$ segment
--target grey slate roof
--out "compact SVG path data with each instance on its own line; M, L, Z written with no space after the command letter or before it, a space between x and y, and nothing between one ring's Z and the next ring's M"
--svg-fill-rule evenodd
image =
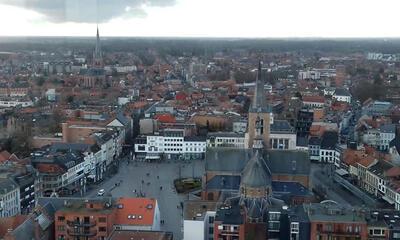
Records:
M334 94L336 95L343 96L351 96L350 92L346 89L340 88L338 88L336 89Z
M130 123L129 119L125 116L124 115L122 112L119 112L116 117L116 119L120 122L125 126L129 126L130 124Z
M223 175L217 175L207 182L206 189L209 190L239 190L241 176Z
M206 162L205 167L206 171L211 171L224 172L235 173L239 175L243 169L248 159L250 159L252 151L250 150L234 148L208 148L206 154Z
M266 165L261 153L258 152L260 151L256 151L255 153L246 165L242 173L241 185L251 187L253 188L270 186L272 180L271 173L269 169Z
M375 165L371 166L368 170L377 176L382 177L384 177L385 172L394 167L395 166L388 162L383 160L379 160Z
M287 120L274 120L273 124L270 125L270 129L271 133L277 132L278 133L293 133L294 131L293 127L290 124Z
M324 149L335 149L336 145L338 142L338 133L336 132L331 131L327 131L323 134L321 142L321 148Z
M263 158L270 170L272 175L277 174L309 175L310 169L310 160L307 152L294 150L270 150L263 152ZM206 165L205 167L206 171L217 172L226 172L230 174L235 174L239 175L252 155L252 149L224 148L209 148L206 153Z
M272 189L273 197L283 200L288 204L290 204L292 200L293 197L311 197L313 194L305 187L299 183L297 182L289 182L273 181L272 184Z
M244 133L227 132L226 132L211 132L206 135L209 137L238 137L236 138L243 137L244 139L245 135Z
M396 124L385 124L379 127L380 131L380 132L385 133L395 133L396 131Z
M400 136L396 136L393 140L390 141L389 146L389 147L393 147L394 146L399 154L400 154Z
M307 147L308 147L308 138L303 136L297 136L296 141L296 146Z
M50 153L55 153L59 151L71 150L78 151L82 151L82 152L87 150L90 149L91 145L90 144L78 143L53 143L50 147Z
M309 176L310 170L310 162L309 157L307 152L294 150L269 150L266 157L264 157L270 169L272 174L284 174L305 175Z
M321 138L317 137L313 137L315 136L311 137L310 138L308 141L308 145L315 145L320 146L321 144Z
M186 136L185 138L184 136L184 141L199 142L204 142L206 141L206 137L202 136Z
M14 190L15 189L19 188L18 184L12 180L8 178L3 178L1 179L0 180L0 194L7 194L9 192Z
M306 213L308 213L308 218L313 222L319 222L317 221L324 222L339 223L362 222L366 222L365 218L362 215L354 214L353 209L343 205L339 205L331 201L326 201L319 203L303 204Z
M226 204L219 206L216 212L215 222L216 221L220 221L225 224L232 224L239 225L243 223L243 217L241 213L239 204L225 205Z
M42 210L37 216L33 215L28 218L20 225L10 233L11 235L15 237L15 239L22 240L31 240L32 238L35 234L35 219L37 220L40 227L42 231L42 236L47 236L52 235L52 230L51 226L54 221L54 218L55 210L52 204L50 203L46 203L42 205ZM47 234L44 233L47 232Z

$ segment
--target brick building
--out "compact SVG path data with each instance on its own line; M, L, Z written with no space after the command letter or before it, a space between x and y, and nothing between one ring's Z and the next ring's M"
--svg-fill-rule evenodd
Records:
M160 214L156 199L138 198L124 198L114 199L109 197L86 200L84 201L76 199L65 199L62 205L55 214L55 238L65 240L74 239L97 240L110 239L111 236L116 239L121 239L121 233L117 234L115 232L125 231L124 236L130 236L125 232L134 231L160 231Z
M305 204L304 209L308 216L310 223L310 240L325 239L335 239L339 240L352 239L367 239L367 224L364 213L355 209L354 209L340 205L335 202L329 200L320 203L310 204Z

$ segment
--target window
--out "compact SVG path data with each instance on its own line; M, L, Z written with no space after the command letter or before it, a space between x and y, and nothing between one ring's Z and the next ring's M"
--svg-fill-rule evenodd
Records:
M101 223L105 223L106 222L106 218L104 217L99 217L98 221Z
M295 222L293 223L291 223L291 228L290 229L291 233L299 233L299 223Z
M317 231L320 231L318 232L322 231L322 224L317 224Z
M214 228L208 228L209 231L208 232L209 234L213 234L214 232Z
M63 216L58 216L58 221L64 221L65 219L65 217Z
M350 225L351 226L347 226L346 231L350 233L352 233L352 226Z
M106 232L106 227L99 227L99 232Z
M209 224L215 223L214 222L215 217L214 216L210 216L209 218L209 222L208 220Z
M65 231L65 228L62 224L61 226L57 226L57 230L60 231Z
M269 220L272 221L279 221L280 219L280 213L278 212L270 212L269 215Z

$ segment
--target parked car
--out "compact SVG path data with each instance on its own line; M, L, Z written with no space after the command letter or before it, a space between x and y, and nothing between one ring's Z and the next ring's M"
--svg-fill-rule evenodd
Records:
M104 189L100 189L97 194L99 196L103 196L105 194L105 190Z

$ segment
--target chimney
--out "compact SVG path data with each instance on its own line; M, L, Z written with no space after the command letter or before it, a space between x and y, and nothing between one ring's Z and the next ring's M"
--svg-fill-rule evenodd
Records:
M40 234L41 236L40 231L40 226L38 222L38 220L36 217L34 220L34 238L35 240L39 240L41 239Z

